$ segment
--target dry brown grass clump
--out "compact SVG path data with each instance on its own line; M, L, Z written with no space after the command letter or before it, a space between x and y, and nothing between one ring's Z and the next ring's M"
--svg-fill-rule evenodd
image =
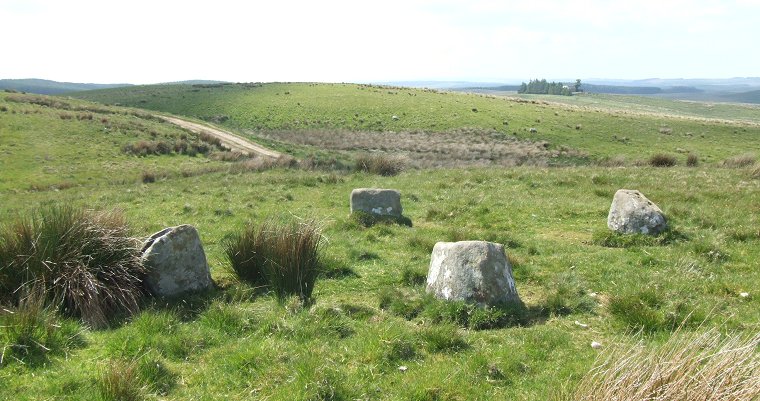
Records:
M651 156L648 162L651 166L658 167L671 167L677 165L677 160L675 156L668 154L656 154Z
M397 175L405 169L406 165L406 161L402 158L395 156L381 154L369 155L365 154L358 156L355 160L355 166L356 170L362 171L383 176L393 176Z
M686 165L690 167L696 167L699 163L699 158L697 154L693 153L689 153L687 157Z
M740 168L752 166L756 161L756 157L752 154L748 153L731 157L725 160L721 164L721 166L731 168Z
M22 218L0 227L0 303L18 305L25 289L44 288L46 302L66 315L79 317L93 327L103 327L116 315L122 313L132 314L138 311L140 299L144 296L142 281L145 271L140 260L139 242L129 235L129 229L122 215L118 213L97 212L65 206L38 210L34 215Z
M708 401L729 400L733 401L756 400L760 397L760 333L750 337L737 335L722 336L715 328L701 333L688 333L677 330L666 343L656 348L645 347L641 342L632 347L623 345L610 349L605 358L593 368L581 382L570 399L580 401L600 400L611 401L687 401L691 400Z
M760 163L756 163L754 167L751 172L751 176L756 179L760 179Z

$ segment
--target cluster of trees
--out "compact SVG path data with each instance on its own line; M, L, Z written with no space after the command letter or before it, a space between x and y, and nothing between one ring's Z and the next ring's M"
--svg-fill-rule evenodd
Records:
M567 96L571 96L573 92L577 92L580 91L581 82L578 78L574 85L566 85L561 82L549 82L545 79L537 80L530 80L527 84L523 82L518 89L518 93L537 94L563 95Z

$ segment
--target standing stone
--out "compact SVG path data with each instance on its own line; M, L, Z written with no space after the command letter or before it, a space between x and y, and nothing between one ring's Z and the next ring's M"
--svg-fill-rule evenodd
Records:
M510 303L521 303L515 285L510 264L506 256L503 245L484 241L462 241L458 242L440 242L436 243L432 252L426 291L441 299L463 301L471 303L476 303L480 306L491 306Z
M171 227L154 234L148 239L143 247L142 260L147 270L146 283L151 292L160 296L174 296L187 291L205 290L213 285L204 251L197 230L191 225L181 225L176 227Z
M667 228L666 218L660 208L648 199L640 192L636 190L619 189L615 194L608 216L608 226L610 229L623 234L633 234L637 233L644 234L655 235L661 232Z
M400 198L400 191L388 189L360 188L352 190L350 198L350 207L351 213L358 211L371 214L378 216L384 216L401 218L402 214L402 208Z

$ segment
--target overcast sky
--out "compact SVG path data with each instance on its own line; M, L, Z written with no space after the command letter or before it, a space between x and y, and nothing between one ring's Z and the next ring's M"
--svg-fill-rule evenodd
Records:
M578 78L724 78L740 76L760 76L760 0L688 1L673 0L583 1L536 0L500 1L353 0L181 1L0 0L1 78L42 78L62 81L108 83L152 83L193 79L214 79L232 81L305 81L350 82L418 80L459 80L503 82L533 78L563 79Z

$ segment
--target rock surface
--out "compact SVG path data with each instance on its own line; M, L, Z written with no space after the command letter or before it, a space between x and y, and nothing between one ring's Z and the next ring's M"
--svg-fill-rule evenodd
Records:
M511 267L505 253L503 245L484 241L461 241L459 242L438 242L434 247L427 279L427 292L446 300L458 300L477 304L481 306L492 306L502 304L521 302L517 293Z
M641 192L634 190L620 189L615 194L608 216L608 226L610 229L623 234L632 234L636 233L654 235L658 234L667 228L666 218L660 208L644 196Z
M204 251L197 230L191 225L181 225L176 227L170 227L152 235L143 246L142 260L147 270L146 283L151 292L160 296L174 296L187 291L194 291L207 289L213 285Z
M400 198L400 191L389 189L359 188L352 191L350 197L350 207L351 213L359 211L379 216L402 217L402 208Z

